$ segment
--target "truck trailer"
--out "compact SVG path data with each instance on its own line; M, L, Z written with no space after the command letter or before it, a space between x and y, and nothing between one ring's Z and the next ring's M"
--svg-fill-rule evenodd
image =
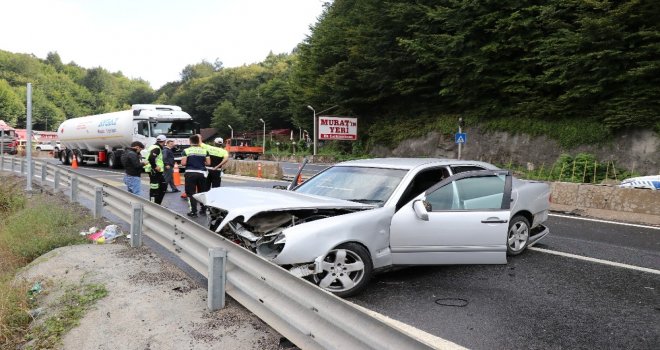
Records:
M189 147L189 137L198 133L199 128L190 115L177 106L167 105L141 104L134 104L130 110L100 114L69 119L63 122L58 128L57 132L62 149L56 152L55 157L60 159L63 164L68 165L72 164L74 157L78 164L98 164L117 169L121 168L121 156L133 141L141 141L147 148L155 142L155 138L161 134L174 141L177 146L174 150L176 161L180 160L183 149Z

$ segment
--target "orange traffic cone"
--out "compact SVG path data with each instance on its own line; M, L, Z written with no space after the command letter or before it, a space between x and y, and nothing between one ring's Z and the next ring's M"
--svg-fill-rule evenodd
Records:
M77 169L78 167L77 157L74 153L72 157L72 162L71 166L73 169Z
M176 163L174 164L173 175L173 181L176 187L181 185L181 179L178 164Z

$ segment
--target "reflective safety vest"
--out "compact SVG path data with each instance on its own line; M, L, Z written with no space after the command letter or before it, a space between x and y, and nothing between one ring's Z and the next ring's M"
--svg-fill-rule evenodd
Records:
M160 172L163 172L164 170L163 152L157 144L156 143L148 148L148 154L147 158L149 158L153 149L158 148L160 149L160 154L156 157L155 162L157 166L161 169ZM152 164L148 163L144 166L144 168L147 173L151 172L151 165Z
M206 167L205 162L208 152L206 148L198 146L192 146L184 150L184 155L186 158L186 170L199 171L206 172Z
M224 149L220 147L212 146L207 146L207 150L211 159L211 166L213 167L219 164L223 159L228 157L228 152Z

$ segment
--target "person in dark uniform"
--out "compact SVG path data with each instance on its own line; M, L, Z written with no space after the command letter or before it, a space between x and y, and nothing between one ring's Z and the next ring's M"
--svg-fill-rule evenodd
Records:
M229 161L228 152L224 148L223 138L219 137L214 140L214 146L207 146L206 148L209 154L211 161L209 172L207 180L207 189L215 188L220 187L221 183L222 167Z
M181 164L186 167L185 175L185 190L189 204L189 211L187 215L194 218L198 216L197 200L192 196L199 190L203 192L206 190L206 178L208 174L206 166L210 165L210 158L206 149L201 146L201 139L199 135L193 135L189 138L190 142L190 146L184 150L184 155L181 160Z
M148 148L148 163L145 167L145 171L149 174L150 182L150 200L155 203L161 205L164 196L166 185L163 174L164 169L163 154L162 149L166 141L166 135L159 135L156 139L156 143Z

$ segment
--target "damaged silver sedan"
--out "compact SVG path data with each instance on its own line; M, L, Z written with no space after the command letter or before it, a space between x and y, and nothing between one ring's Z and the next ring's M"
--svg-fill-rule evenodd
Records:
M208 208L209 228L228 239L289 270L292 274L306 278L328 291L340 296L349 296L363 289L375 272L396 266L456 264L505 264L509 255L517 255L550 232L543 224L548 218L550 189L547 184L515 179L507 172L483 162L438 159L385 158L344 162L332 166L291 190L268 189L251 187L220 187L194 196Z

